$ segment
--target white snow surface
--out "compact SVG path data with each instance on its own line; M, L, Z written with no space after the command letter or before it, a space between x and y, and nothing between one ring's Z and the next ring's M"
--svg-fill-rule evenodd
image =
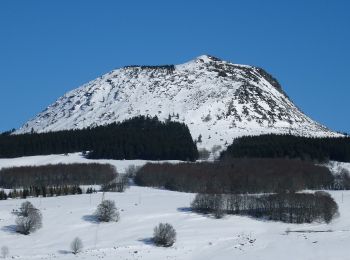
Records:
M340 206L340 217L336 219L329 225L316 223L310 224L289 224L259 220L241 216L227 216L222 219L216 219L190 212L188 208L195 194L174 192L133 186L124 193L106 193L104 197L115 201L121 213L121 218L119 222L98 224L91 221L91 216L102 197L101 193L89 195L77 195L47 198L36 198L28 199L43 213L43 228L27 236L14 233L15 216L10 213L13 209L17 209L24 200L14 200L0 201L0 246L5 245L9 247L11 256L15 259L114 259L143 259L147 260L164 259L197 260L266 259L278 259L293 260L297 259L320 260L349 259L347 250L350 239L350 191L330 192ZM167 222L173 225L177 233L177 242L170 248L160 248L153 245L150 240L153 234L153 229L159 222ZM82 239L84 246L83 252L74 257L70 252L69 243L77 236ZM326 231L315 233L285 233L288 229L292 231Z
M140 115L156 116L161 120L167 120L170 114L171 120L187 123L194 140L202 135L202 142L198 144L199 148L211 149L215 145L224 146L231 143L234 138L245 135L256 135L270 133L287 133L306 136L340 136L340 134L333 132L309 118L298 109L286 95L275 79L260 69L255 67L235 64L207 55L203 55L184 64L171 67L159 66L129 66L114 70L66 94L16 131L16 133L56 131L66 129L76 129L122 121Z
M135 160L120 160L100 159L96 160L92 159L87 159L80 153L70 153L68 154L59 154L47 155L31 156L15 158L6 159L0 158L0 169L3 168L25 166L39 166L51 164L61 164L84 163L95 163L108 164L113 165L116 169L118 173L125 173L125 171L129 166L133 165L137 167L141 167L148 162L159 163L169 162L170 163L176 163L181 162L176 160L162 161L157 161Z
M154 260L158 259L201 260L229 260L233 259L266 260L276 259L293 260L343 260L348 259L348 245L350 241L350 191L330 191L339 206L340 216L328 224L319 223L305 224L288 224L280 222L267 221L241 216L226 216L221 220L191 212L188 207L196 194L175 192L157 189L132 186L123 193L106 193L104 198L114 200L120 212L121 218L119 222L98 224L93 221L91 217L102 198L102 193L66 196L49 198L28 198L43 213L43 228L27 236L14 233L15 217L10 211L18 208L24 200L18 199L0 201L0 246L8 246L11 259L84 259L88 260L97 259L113 260L120 259L135 259ZM54 163L86 162L79 154L66 155L39 156L0 160L0 167ZM173 225L177 233L177 242L171 248L162 248L154 246L151 241L154 227L161 222L167 222ZM70 242L77 236L81 238L84 245L83 251L75 256L70 253ZM128 164L136 164L136 161L107 161L122 170ZM97 162L106 163L105 159Z
M350 172L350 163L348 162L342 162L334 161L330 161L326 166L329 168L332 173L336 175L342 172L342 170L346 170L346 171Z

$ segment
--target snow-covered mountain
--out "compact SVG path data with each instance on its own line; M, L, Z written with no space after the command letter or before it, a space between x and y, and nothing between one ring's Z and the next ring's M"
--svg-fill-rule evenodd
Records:
M194 139L200 139L199 146L210 149L215 145L221 145L230 144L234 138L244 135L256 135L266 133L290 133L298 135L315 136L335 136L339 135L309 118L298 109L283 91L277 80L260 68L244 65L233 64L208 55L203 55L182 65L152 66L127 66L110 72L66 94L16 131L16 133L56 131L66 129L75 129L106 124L127 119L139 115L157 116L161 121L170 118L187 124Z

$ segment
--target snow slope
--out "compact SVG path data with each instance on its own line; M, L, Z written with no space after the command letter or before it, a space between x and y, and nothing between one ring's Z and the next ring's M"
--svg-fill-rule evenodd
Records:
M15 259L98 259L114 260L119 259L142 259L146 260L165 259L193 260L270 259L278 259L291 260L299 259L318 260L340 260L348 259L348 245L350 241L350 191L343 192L339 191L331 193L338 203L340 208L340 217L328 225L315 223L302 225L263 221L247 217L235 216L227 216L223 219L219 220L193 213L187 209L195 194L182 193L139 187L132 187L124 193L109 193L105 195L106 199L115 200L121 212L121 220L117 223L96 224L91 220L91 216L101 199L101 193L91 195L78 195L50 198L34 198L29 200L43 212L43 228L28 236L21 235L14 232L15 217L9 213L14 209L18 208L23 200L14 200L0 201L0 246L5 245L9 247L11 256ZM167 222L172 224L177 232L177 241L172 248L157 248L149 241L153 233L153 228L160 222ZM74 257L69 251L69 244L77 235L82 239L84 246L83 252ZM285 232L289 229L291 231L326 231L314 233Z
M197 145L210 149L215 145L221 145L230 144L234 138L244 135L255 135L267 133L289 133L308 136L340 136L311 119L301 112L286 95L277 81L270 75L260 68L244 65L233 64L208 55L204 55L184 64L173 66L129 66L114 70L66 94L16 131L16 133L55 131L65 129L75 129L121 121L139 115L157 116L162 120L168 119L170 115L172 120L183 122L188 125L193 138L196 139L201 135L202 142Z
M104 198L114 200L120 210L121 220L117 223L96 224L91 217L102 197L102 193L66 196L50 198L34 198L28 199L43 212L43 228L28 236L21 235L14 232L15 216L11 214L12 209L17 209L24 200L14 200L0 201L0 246L8 246L12 259L84 259L88 260L99 259L111 260L122 259L136 259L153 260L157 259L204 260L259 259L263 260L278 259L293 260L297 259L318 260L343 260L348 259L347 247L350 241L350 191L334 191L330 192L339 205L340 216L328 225L316 223L302 225L259 220L248 217L236 216L228 216L219 220L188 211L195 194L174 192L163 190L133 186L124 193L106 193ZM0 160L0 167L81 162L92 162L85 159L79 154L70 154L68 156L62 155L35 156ZM170 222L177 230L177 241L172 248L157 248L150 241L154 226L160 222ZM146 161L95 160L96 162L111 163L122 173L129 164L142 165ZM74 256L69 252L70 243L78 235L82 240L85 248L81 254ZM294 231L323 231L321 232L292 232ZM293 231L287 234L287 230Z

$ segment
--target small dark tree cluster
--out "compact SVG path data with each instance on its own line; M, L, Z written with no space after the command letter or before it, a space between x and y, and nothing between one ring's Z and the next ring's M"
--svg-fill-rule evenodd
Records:
M157 160L196 160L198 156L198 151L187 126L182 123L170 121L165 122L161 122L155 117L153 118L141 116L118 123L79 130L69 130L45 133L36 133L16 135L5 134L0 136L0 158L6 158L36 155L59 154L86 151L91 151L85 155L91 159L134 159Z
M268 134L270 135L249 136L245 136L237 139L228 147L226 151L221 154L221 159L230 158L298 158L304 160L309 160L321 162L327 162L328 160L332 160L346 162L350 162L350 137L335 137L333 138L329 137L319 138L288 135L280 135Z
M36 208L28 201L24 202L23 202L19 210L13 213L17 215L16 224L16 230L17 232L22 234L27 235L35 231L40 228L41 228L42 224L42 216L40 210Z
M320 221L328 223L338 214L338 207L336 203L328 193L322 192L316 192L315 194L305 193L284 193L274 194L254 195L228 194L224 195L218 194L197 194L191 205L192 209L197 212L205 214L212 214L216 217L221 216L225 213L230 214L248 215L253 217L285 222L290 223L310 223L314 221Z
M96 191L97 190L91 187L89 187L88 189L87 187L86 194L90 194L98 192Z
M320 166L316 166L312 163L307 161L283 159L233 159L228 161L222 162L183 163L175 164L164 163L160 164L149 163L142 167L137 173L135 179L135 183L142 186L158 187L173 190L187 192L222 194L228 193L252 193L290 191L296 191L306 189L323 189L332 188L334 181L334 177L327 167Z
M75 185L71 186L64 185L66 186L50 187L43 186L39 187L35 186L31 186L28 188L26 188L18 190L15 189L9 192L10 193L6 196L9 198L15 199L16 198L26 199L28 197L49 197L58 196L69 195L82 194L82 190L79 186Z
M39 166L29 166L6 168L0 169L0 186L7 188L23 188L34 189L33 193L41 193L41 195L50 193L50 191L44 187L59 187L60 189L64 187L73 186L73 188L78 185L91 185L107 183L116 178L118 175L114 167L108 164L91 163L87 164L75 163L77 164L63 164Z
M0 200L7 200L8 196L6 192L4 190L0 190Z

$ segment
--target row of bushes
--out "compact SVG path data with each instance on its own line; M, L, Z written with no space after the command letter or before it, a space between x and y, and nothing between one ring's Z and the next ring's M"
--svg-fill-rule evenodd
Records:
M49 197L71 195L82 194L84 193L83 189L76 185L71 186L65 185L63 186L48 187L44 186L31 186L27 188L17 190L17 189L12 190L7 193L3 190L0 190L0 200L5 200L9 198L14 199L18 198L25 199L28 197ZM129 185L127 177L123 176L123 177L117 179L109 183L101 185L101 191L106 192L124 192ZM97 192L95 188L90 187L86 189L85 193L88 194L96 193Z
M58 187L80 185L99 185L107 183L117 178L118 174L114 166L108 164L88 163L75 163L73 164L62 164L38 166L27 166L6 168L0 169L0 187L12 189L16 188L45 187Z
M329 223L338 213L338 206L331 196L325 192L315 192L314 194L308 193L290 193L268 194L261 195L215 194L197 194L191 206L194 211L205 214L214 214L215 217L219 218L226 214L248 215L253 217L290 223L310 223L314 221L319 221Z
M152 163L147 164L138 171L135 178L135 183L141 186L146 186L164 188L177 191L201 193L231 194L292 191L296 191L306 189L328 189L334 187L334 177L327 167L317 166L312 163L307 161L283 159L234 159L222 162L182 163L177 164L161 163L160 164Z
M18 198L25 199L28 197L51 197L55 196L70 195L81 194L84 192L83 191L80 187L76 185L70 186L65 185L65 186L54 187L36 186L31 186L31 187L18 190L15 189L11 191L7 194L4 190L0 190L0 200L5 200L9 198L14 199ZM90 189L88 189L86 193L89 193ZM93 191L91 187L91 194L92 192Z

